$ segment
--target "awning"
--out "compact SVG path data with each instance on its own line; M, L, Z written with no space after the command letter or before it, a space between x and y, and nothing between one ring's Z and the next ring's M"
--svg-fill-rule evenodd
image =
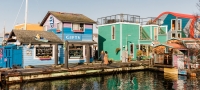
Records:
M70 45L71 44L97 44L97 42L93 41L68 41Z

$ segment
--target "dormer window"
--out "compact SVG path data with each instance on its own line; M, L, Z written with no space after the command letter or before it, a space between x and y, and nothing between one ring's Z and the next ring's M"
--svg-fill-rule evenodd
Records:
M74 23L72 29L74 32L84 32L84 24L83 23L79 23L78 25L78 23Z

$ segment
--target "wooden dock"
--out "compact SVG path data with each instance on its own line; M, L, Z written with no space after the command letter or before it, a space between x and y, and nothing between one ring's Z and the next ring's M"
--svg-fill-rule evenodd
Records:
M142 70L149 69L149 61L135 61L126 63L116 62L109 65L102 65L99 63L92 63L79 65L77 64L73 64L69 65L69 68L63 68L63 66L61 65L56 65L58 66L53 65L49 66L43 66L31 68L21 69L0 69L0 80L2 83L11 84L17 82L31 81L47 79L53 79L67 77L85 76L89 75L106 74L117 72L129 71Z

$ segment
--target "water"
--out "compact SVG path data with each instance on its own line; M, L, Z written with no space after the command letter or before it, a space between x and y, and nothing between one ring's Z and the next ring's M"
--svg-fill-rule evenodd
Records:
M200 89L200 85L198 82L199 78L187 78L186 76L182 76L166 74L162 73L146 71L136 71L138 72L124 73L116 73L112 75L98 75L94 77L72 78L71 79L67 78L59 80L53 80L43 81L43 80L35 82L31 82L27 81L28 82L19 83L11 85L2 85L0 90L198 90Z

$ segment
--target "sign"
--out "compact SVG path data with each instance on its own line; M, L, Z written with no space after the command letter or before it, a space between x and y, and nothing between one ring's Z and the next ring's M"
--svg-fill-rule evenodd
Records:
M27 56L31 56L32 54L31 50L27 50L26 53Z
M49 21L51 29L52 28L54 27L54 20L53 16L50 16Z
M76 40L81 41L82 40L82 36L80 35L66 35L65 38L67 40L75 40L78 41Z
M3 50L4 49L0 48L0 58L4 57L3 56Z

